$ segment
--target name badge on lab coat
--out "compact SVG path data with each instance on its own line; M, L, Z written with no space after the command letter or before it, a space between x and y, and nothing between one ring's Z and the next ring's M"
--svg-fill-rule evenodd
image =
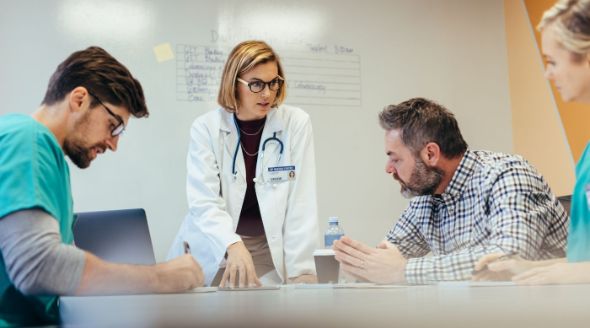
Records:
M289 166L284 166L268 167L269 182L274 183L289 181L295 180L296 176L296 170L294 164Z

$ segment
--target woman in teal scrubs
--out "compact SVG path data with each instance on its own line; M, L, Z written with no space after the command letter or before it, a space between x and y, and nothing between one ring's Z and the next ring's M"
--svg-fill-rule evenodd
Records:
M504 254L492 254L482 257L476 265L475 270L482 270L481 274L475 275L474 279L479 280L512 276L512 280L519 283L528 284L590 283L590 142L586 148L576 167L576 182L572 198L571 213L567 251L567 258L545 261L527 261L516 258L500 261ZM546 61L545 77L555 85L564 101L572 101L590 104L590 0L560 0L551 8L545 12L538 28L542 35L542 51Z

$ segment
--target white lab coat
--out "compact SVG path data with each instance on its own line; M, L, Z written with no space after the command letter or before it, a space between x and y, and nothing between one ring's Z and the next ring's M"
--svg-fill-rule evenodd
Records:
M312 253L318 246L318 233L315 164L312 127L309 115L299 108L283 105L269 111L262 134L256 169L255 189L265 230L275 269L282 281L303 274L316 274ZM187 159L187 194L189 209L169 252L168 259L180 256L183 252L183 241L188 241L193 255L203 268L206 285L210 284L223 260L228 246L240 240L240 236L235 233L244 199L247 186L243 155L240 147L236 160L237 177L232 174L232 163L238 140L237 132L232 113L219 109L207 113L197 118L191 127L191 139ZM295 165L295 179L276 183L269 182L268 167ZM266 139L272 137L274 132L284 145L284 150L279 163L277 163L280 145L275 141L268 142L263 157L262 146Z

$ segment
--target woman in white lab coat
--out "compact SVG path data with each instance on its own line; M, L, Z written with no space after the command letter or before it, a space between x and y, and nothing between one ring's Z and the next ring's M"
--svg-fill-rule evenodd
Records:
M284 74L279 58L270 46L261 41L248 41L238 44L231 52L224 67L218 99L221 108L198 117L191 127L191 139L187 160L187 193L189 209L169 253L169 259L183 254L183 243L187 242L193 255L203 267L206 283L223 287L245 287L294 282L316 283L315 268L312 255L318 240L314 147L310 117L299 108L283 105L286 88Z

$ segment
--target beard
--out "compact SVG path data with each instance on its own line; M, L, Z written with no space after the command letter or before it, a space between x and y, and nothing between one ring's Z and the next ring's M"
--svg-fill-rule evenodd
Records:
M80 140L64 140L64 150L66 154L76 166L82 169L89 167L90 164L93 159L91 155L91 147L87 147L81 144Z
M90 123L88 112L75 124L74 131L75 131L72 135L65 138L64 143L64 152L77 167L84 169L90 166L91 161L95 159L92 155L92 149L96 148L98 154L98 149L103 153L107 147L104 143L98 143L91 146L85 137L84 131L88 131Z
M402 196L408 199L417 196L432 195L440 183L443 176L443 171L437 168L429 168L420 158L416 158L416 166L411 175L408 182L402 181L395 173L393 178L400 183Z

